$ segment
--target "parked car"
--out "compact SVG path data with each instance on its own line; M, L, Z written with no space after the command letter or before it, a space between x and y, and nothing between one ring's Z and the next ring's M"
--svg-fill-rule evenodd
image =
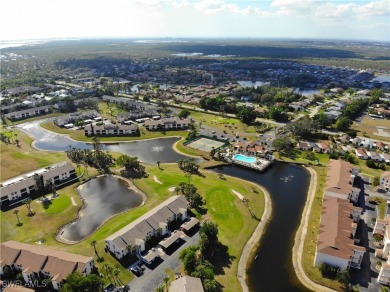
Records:
M115 285L112 283L111 283L104 288L104 292L111 292L115 289Z
M135 266L134 266L130 269L132 273L138 276L142 274L143 272L143 270L137 265Z

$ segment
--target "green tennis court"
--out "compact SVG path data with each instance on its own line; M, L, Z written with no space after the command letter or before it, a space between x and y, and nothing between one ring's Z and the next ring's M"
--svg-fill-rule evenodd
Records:
M210 152L213 148L218 148L225 144L225 143L218 141L202 137L203 138L201 138L190 143L185 146L187 146L196 149L206 152Z

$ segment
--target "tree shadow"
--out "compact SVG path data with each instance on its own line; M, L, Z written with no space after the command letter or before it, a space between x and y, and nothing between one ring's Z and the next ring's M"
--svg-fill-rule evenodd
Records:
M229 255L228 251L228 247L219 242L215 245L214 249L214 253L212 257L212 262L214 265L214 270L216 275L225 275L224 268L229 268L236 257L234 256Z

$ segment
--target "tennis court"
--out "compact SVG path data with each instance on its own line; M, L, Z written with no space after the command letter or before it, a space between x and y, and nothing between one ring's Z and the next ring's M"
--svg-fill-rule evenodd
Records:
M225 143L218 141L202 137L203 138L201 138L190 143L185 146L187 146L196 149L206 152L210 152L213 148L218 148L225 144Z

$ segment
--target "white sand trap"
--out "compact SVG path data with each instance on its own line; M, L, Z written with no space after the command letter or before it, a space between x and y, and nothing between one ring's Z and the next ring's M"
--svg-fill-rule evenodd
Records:
M161 184L163 183L159 180L158 179L155 175L153 178L156 183Z
M72 204L73 206L77 206L77 204L74 199L75 198L71 197Z
M168 190L168 191L173 192L175 191L176 187L170 187Z
M244 201L244 196L238 192L234 190L231 191L241 200Z

